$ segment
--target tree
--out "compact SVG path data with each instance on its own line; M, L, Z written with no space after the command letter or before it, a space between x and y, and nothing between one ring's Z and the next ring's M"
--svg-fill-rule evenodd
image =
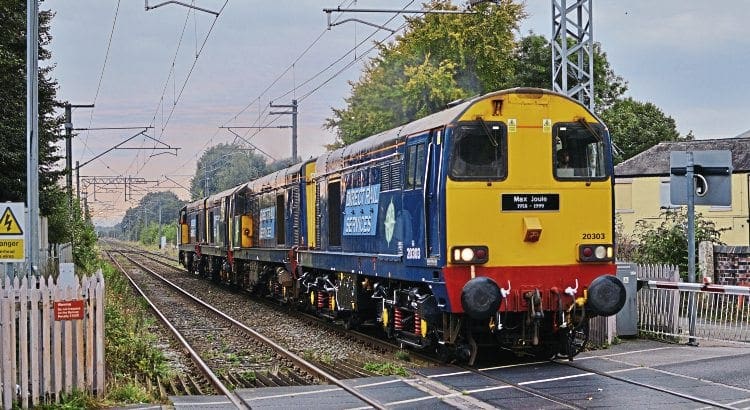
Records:
M257 178L267 173L267 165L264 157L237 144L218 144L206 150L198 161L195 175L191 181L190 191L193 200L207 196Z
M404 32L393 43L379 46L379 55L367 64L359 81L352 83L352 93L346 100L347 108L333 110L333 116L326 121L326 128L335 129L339 144L348 144L376 133L422 117L442 109L450 101L507 86L512 76L512 66L508 58L514 49L513 32L524 15L522 6L509 0L502 0L494 4L481 4L475 10L477 14L455 15L428 14L423 17L409 18ZM456 9L448 0L433 0L425 7L431 9Z
M552 56L550 41L543 36L530 32L527 36L520 39L517 43L512 59L514 77L511 85L552 89L552 68L551 64ZM595 110L600 113L622 97L627 90L627 82L615 73L608 61L606 53L602 51L601 43L594 43L593 55L594 59L594 90Z
M12 0L0 0L0 90L0 144L3 148L0 152L0 162L3 172L0 173L0 201L22 202L26 197L26 83L26 8L23 2ZM39 176L40 211L42 216L49 216L56 221L50 228L50 237L57 241L64 241L70 238L69 224L57 223L68 216L59 213L67 212L67 208L59 206L61 198L60 189L56 184L63 172L55 169L56 163L60 158L56 144L60 137L57 132L64 120L55 114L55 108L61 104L56 101L57 82L50 77L54 66L44 66L40 62L38 91L39 97ZM53 14L47 10L39 13L39 60L43 62L51 59L51 53L45 47L51 43L50 24Z
M72 222L70 225L70 234L72 238L72 244L73 260L77 267L85 274L93 273L98 266L99 258L99 252L97 248L97 237L94 227L87 209L82 208L79 201L75 199L72 209Z
M638 102L629 97L617 101L609 108L602 112L601 117L608 126L614 142L621 152L616 155L615 162L619 163L663 141L676 141L681 139L677 130L675 120L665 115L658 107L651 103Z
M351 95L345 99L346 109L333 108L333 115L324 126L337 132L337 143L330 145L329 149L348 144L373 134L442 110L449 101L506 88L523 86L552 89L551 49L550 42L543 36L532 33L516 41L513 36L513 31L525 14L522 6L509 1L502 1L495 5L482 5L474 15L428 15L418 18L409 19L404 34L388 45L381 45L379 55L368 63L361 78L352 84ZM607 108L627 90L627 83L613 71L598 42L594 47L595 102L598 107ZM435 0L427 7L436 9L453 8L449 2Z
M122 236L127 240L135 241L138 240L148 244L153 243L158 243L159 220L161 220L162 235L172 238L175 236L168 236L165 232L166 226L172 225L177 221L180 209L185 205L185 201L180 200L172 191L163 191L161 192L152 192L145 195L139 202L137 206L127 210L123 219L117 227L117 232L122 232ZM153 232L148 231L149 227Z
M645 220L636 221L635 238L638 244L633 254L634 261L639 263L670 264L678 266L682 276L686 278L688 263L687 222L687 214L684 208L680 208L673 210L668 210L662 213L663 221L657 226L653 226ZM712 221L704 219L699 213L695 215L695 245L697 250L699 242L706 241L720 243L721 234L725 229L717 229Z

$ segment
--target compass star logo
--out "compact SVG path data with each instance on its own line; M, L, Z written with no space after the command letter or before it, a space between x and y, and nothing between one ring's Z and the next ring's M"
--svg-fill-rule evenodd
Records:
M387 209L386 214L384 221L385 233L386 240L389 246L392 239L396 222L395 217L395 208L393 203L393 199L391 198L390 202Z

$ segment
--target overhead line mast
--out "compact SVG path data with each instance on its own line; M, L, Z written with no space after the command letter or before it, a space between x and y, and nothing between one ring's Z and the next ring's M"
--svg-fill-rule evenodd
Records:
M595 106L593 68L594 45L593 40L592 9L592 0L552 0L552 14L553 18L551 43L552 47L552 81L554 90L577 100L593 111Z

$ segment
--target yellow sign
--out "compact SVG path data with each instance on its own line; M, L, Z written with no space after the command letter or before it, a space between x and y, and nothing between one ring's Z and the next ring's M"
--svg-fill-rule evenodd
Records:
M517 132L517 119L512 118L508 118L510 119L507 119L508 132L510 133L514 133Z
M0 235L22 235L23 231L14 214L10 207L6 207L6 209L0 219Z
M0 239L0 261L17 260L24 260L24 239Z
M542 120L543 132L551 132L552 126L552 120L546 118Z

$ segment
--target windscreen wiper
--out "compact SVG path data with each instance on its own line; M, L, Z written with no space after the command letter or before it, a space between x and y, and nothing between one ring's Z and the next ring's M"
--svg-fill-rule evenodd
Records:
M586 120L582 118L580 118L576 121L580 124L599 142L603 142L603 138Z
M477 117L478 122L481 124L488 138L494 147L497 147L499 144L496 138L493 136L491 131L482 117Z

